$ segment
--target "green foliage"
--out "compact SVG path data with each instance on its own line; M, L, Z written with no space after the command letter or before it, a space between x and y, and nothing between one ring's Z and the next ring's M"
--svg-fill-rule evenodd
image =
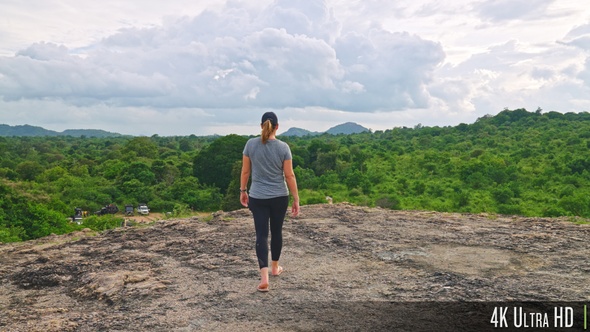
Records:
M590 218L590 113L529 112L521 109L502 111L498 115L482 117L472 124L463 124L453 127L407 127L349 135L323 135L300 137L279 137L290 145L302 204L325 204L327 195L335 201L394 209L423 210L555 217ZM232 135L221 137L154 137L0 137L0 242L9 242L68 232L79 227L69 221L76 206L91 213L112 202L121 207L127 204L148 203L152 212L171 212L178 216L198 211L232 210L241 208L238 192L242 153L247 137ZM117 226L116 216L86 218L85 223L95 223L97 230Z
M433 127L397 128L381 132L350 135L340 139L327 135L310 138L285 138L293 148L294 158L298 157L299 164L295 171L301 188L310 189L302 194L319 202L323 194L344 196L352 202L362 202L369 198L367 204L393 208L467 212L481 212L537 216L590 215L587 189L590 185L590 156L587 139L590 135L590 115L586 113L531 113L521 109L516 111L505 110L496 116L485 116L472 125L464 124L454 127ZM331 156L333 151L338 151L335 161ZM321 195L313 196L313 191L319 191Z
M233 164L231 181L227 189L226 193L224 197L221 205L221 209L225 211L232 211L244 208L240 202L240 180L242 164L242 160L236 160Z
M302 205L323 204L327 203L326 196L316 191L312 191L304 189L305 190L300 190L300 204Z
M124 218L113 215L104 215L102 216L92 216L83 219L81 226L83 228L87 228L91 229L95 231L102 231L119 227L123 226Z
M21 241L26 238L25 232L26 232L24 228L20 227L10 227L0 226L0 243L18 242Z
M172 216L177 218L190 216L192 213L191 208L186 204L178 203L180 204L175 204L172 210Z
M297 180L298 188L306 189L304 188L310 189L317 188L318 184L318 180L313 170L309 169L305 169L299 166L294 168L294 172Z
M146 185L151 185L155 183L156 177L151 168L147 163L143 162L132 162L121 169L119 175L118 174L119 183L123 183L129 181L136 180Z
M124 147L123 150L124 153L129 156L140 157L151 158L157 154L158 150L158 146L154 141L147 137L136 137L127 142Z
M558 201L557 207L563 209L568 215L573 216L582 216L586 217L590 216L590 191L588 189L577 192L570 196L565 196Z
M232 134L220 138L216 140L198 154L194 160L194 176L198 178L203 184L215 186L221 189L227 189L231 180L232 169L236 160L242 159L242 154L247 138L238 135Z
M185 178L181 178L173 183L171 186L165 189L162 196L168 199L169 201L181 203L186 205L194 210L201 211L214 211L219 209L222 198L221 192L219 188L212 186L205 186L200 184L197 178L190 176Z
M53 210L49 209L47 205L38 203L23 195L11 188L3 182L0 182L0 242L10 242L33 239L46 236L52 234L63 234L72 230L72 228L67 218L62 214Z
M387 195L383 195L379 197L376 201L376 205L380 207L395 210L400 210L401 208L401 203L400 199L397 195L393 194L389 194Z

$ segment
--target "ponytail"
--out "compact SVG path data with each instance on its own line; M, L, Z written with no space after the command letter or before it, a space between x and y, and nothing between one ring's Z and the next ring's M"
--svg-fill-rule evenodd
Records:
M274 127L271 122L270 120L266 120L263 124L262 127L262 131L261 136L263 145L264 144L266 144L269 138L273 132L274 131Z

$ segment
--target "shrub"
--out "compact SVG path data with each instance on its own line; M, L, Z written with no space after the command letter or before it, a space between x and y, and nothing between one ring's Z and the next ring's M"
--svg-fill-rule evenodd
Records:
M123 224L124 220L123 218L112 215L105 215L103 216L91 216L83 219L81 226L84 228L89 228L96 231L102 231L119 227Z
M398 196L397 196L393 194L388 194L390 195L384 195L377 199L374 205L384 208L395 210L400 210L401 208L401 202Z

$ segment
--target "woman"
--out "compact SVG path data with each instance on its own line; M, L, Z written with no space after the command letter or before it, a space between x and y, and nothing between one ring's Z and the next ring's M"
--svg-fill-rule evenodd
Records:
M293 197L292 216L296 217L299 212L299 199L296 180L293 170L291 150L288 145L276 138L276 133L279 126L277 116L272 112L267 112L262 117L261 124L262 132L260 137L252 138L246 143L243 153L243 160L240 183L240 200L242 205L249 208L253 214L256 233L256 249L261 279L257 290L266 293L269 289L268 239L270 224L271 241L270 245L271 253L271 274L278 277L283 271L283 267L278 264L282 247L282 228L289 201L289 190ZM252 175L252 183L248 194L247 186L250 175Z

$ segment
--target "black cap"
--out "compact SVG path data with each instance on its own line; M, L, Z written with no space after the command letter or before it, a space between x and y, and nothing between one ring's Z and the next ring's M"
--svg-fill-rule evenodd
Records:
M261 120L261 124L262 124L269 119L274 128L278 123L278 119L275 113L273 112L267 112L265 113L264 113Z

